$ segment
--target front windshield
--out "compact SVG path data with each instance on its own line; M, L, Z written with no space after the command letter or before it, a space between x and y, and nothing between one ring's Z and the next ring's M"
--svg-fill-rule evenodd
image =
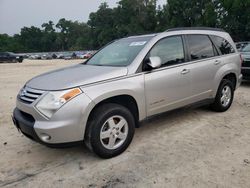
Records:
M138 37L121 39L110 44L105 47L93 56L86 64L90 65L103 66L127 66L132 63L132 62L138 54L144 47L149 40L154 36L146 36L144 37Z
M242 51L243 52L250 52L250 44L249 44L243 48Z

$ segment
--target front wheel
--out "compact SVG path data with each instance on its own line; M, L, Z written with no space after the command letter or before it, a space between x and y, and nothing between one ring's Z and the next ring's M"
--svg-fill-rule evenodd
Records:
M118 155L127 149L132 140L134 134L135 126L135 121L133 116L129 110L125 107L118 104L104 104L96 109L92 114L86 131L85 138L85 142L88 148L95 152L99 156L103 158L110 158Z
M227 111L230 107L233 101L234 95L234 89L233 85L231 81L226 79L223 79L222 82L221 82L216 95L214 103L211 106L212 110L219 112L223 112Z

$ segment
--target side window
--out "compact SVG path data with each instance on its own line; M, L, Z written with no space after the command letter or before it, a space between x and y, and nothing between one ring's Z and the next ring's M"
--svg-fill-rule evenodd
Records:
M233 53L236 51L234 49L229 42L225 39L221 37L215 36L211 36L215 44L221 52L223 55Z
M157 56L161 58L162 62L162 66L168 66L181 63L184 62L184 52L182 38L181 36L172 36L174 37L169 37L161 40L153 47L149 53L148 57L153 57Z
M187 41L189 48L191 59L192 60L197 60L211 57L215 56L215 50L211 41L207 35L187 35Z

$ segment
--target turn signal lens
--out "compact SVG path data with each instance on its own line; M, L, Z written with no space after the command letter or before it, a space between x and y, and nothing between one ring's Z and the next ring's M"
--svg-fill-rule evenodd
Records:
M81 90L78 88L74 88L76 89L71 90L67 93L62 96L61 98L65 100L66 101L67 101L73 98L81 93Z

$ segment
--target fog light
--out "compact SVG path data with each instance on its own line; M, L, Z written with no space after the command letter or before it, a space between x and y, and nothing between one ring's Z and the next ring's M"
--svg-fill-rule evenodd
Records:
M40 136L43 141L49 141L51 138L51 136L47 134L43 133L42 132L41 136Z

